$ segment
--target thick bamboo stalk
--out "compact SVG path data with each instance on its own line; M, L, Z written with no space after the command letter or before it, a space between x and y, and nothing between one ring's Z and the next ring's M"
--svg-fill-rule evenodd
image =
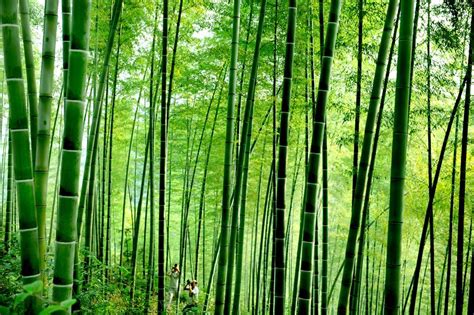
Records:
M235 280L235 287L233 301L230 292L226 290L226 305L223 311L226 313L230 311L232 303L232 312L236 314L240 312L240 301L241 291L243 254L245 223L245 209L248 167L250 151L254 101L257 81L257 76L260 52L260 45L263 32L264 20L266 1L262 1L259 17L259 23L257 29L257 33L256 42L249 81L249 87L246 99L245 106L244 120L242 130L240 150L237 154L237 166L233 208L232 215L232 228L229 246L229 258L227 276L227 288L231 287L232 283L234 268L236 273ZM236 257L234 264L234 254Z
M463 118L461 144L460 168L458 204L458 224L457 247L457 257L456 264L457 268L456 277L456 313L460 315L463 311L464 298L463 277L462 271L463 267L464 239L464 225L465 207L466 185L467 153L469 127L471 95L472 73L474 58L474 6L471 2L471 12L469 50L466 80L465 97ZM472 310L474 306L470 305L468 309ZM471 303L474 301L471 297Z
M395 99L395 106L392 151L390 198L389 221L387 236L387 249L386 272L384 298L384 310L385 314L398 314L400 307L400 266L402 234L402 229L404 202L404 191L405 173L407 150L409 102L410 98L412 49L414 10L414 0L401 0L400 29L397 70L397 89Z
M35 69L33 50L33 42L31 36L30 15L29 0L20 0L20 10L22 34L22 38L24 47L25 61L25 66L27 81L28 104L30 123L30 138L32 153L32 159L34 164L36 151L38 117L38 94L36 82Z
M66 100L67 86L68 81L69 63L69 56L71 33L71 0L62 0L62 27L63 61L63 85L64 101Z
M329 16L327 34L325 41L321 73L319 81L316 110L314 117L313 130L305 188L304 215L304 222L302 228L304 231L300 241L302 248L302 258L300 264L300 277L298 303L298 312L301 314L309 314L311 307L311 294L313 275L314 242L315 238L314 232L317 209L320 205L321 182L322 148L325 127L326 115L331 74L331 69L334 53L342 1L338 0L332 0Z
M74 1L73 6L71 40L69 59L69 68L68 84L64 115L64 129L62 149L62 159L57 217L55 263L53 285L53 301L60 302L70 299L72 295L74 261L77 232L77 204L79 196L79 178L82 147L83 121L85 99L89 41L90 17L90 1L86 0Z
M46 251L46 212L48 189L48 182L50 155L51 131L51 112L52 96L54 85L54 76L55 54L56 44L58 0L48 0L45 4L44 16L43 41L38 110L38 122L37 126L35 170L35 186L36 208L38 222L40 265L40 270L42 274L42 280L45 288L47 283L47 276L45 273Z
M25 97L24 82L22 76L22 66L20 48L20 31L18 23L18 0L0 1L4 61L10 111L9 120L9 125L13 158L13 166L17 200L20 238L21 258L21 273L24 285L40 279L39 258L38 232L35 203L32 158L30 147L30 135L28 127L27 106ZM37 298L31 298L27 303L27 312L38 311L39 304Z
M286 47L281 108L280 115L280 129L278 152L277 177L277 190L275 216L274 226L275 226L274 246L275 254L275 272L274 277L275 281L274 310L275 314L281 314L285 312L286 292L285 273L286 275L285 250L284 245L285 233L286 189L286 169L288 145L290 104L291 102L291 90L293 74L293 63L295 46L296 30L296 9L297 4L295 0L290 0L288 10L288 21L286 39Z
M165 274L164 270L165 266L165 222L166 200L166 179L167 171L168 137L168 125L169 103L167 103L167 71L168 49L168 0L163 0L162 44L161 63L161 112L160 145L160 154L159 199L158 230L158 261L157 265L158 269L158 314L163 314L165 311ZM150 176L152 176L151 168L153 159L152 153L150 159Z
M95 95L92 122L88 133L86 158L81 187L77 220L77 247L75 251L74 291L75 295L80 293L81 289L82 275L79 264L79 245L83 218L83 214L86 203L86 195L88 196L87 201L87 206L85 230L85 248L89 249L92 209L92 203L95 179L95 171L98 129L100 120L102 101L104 89L104 85L109 62L114 41L115 34L122 9L123 0L117 0L114 4L113 12L107 42L107 48L105 51L104 60L102 68L97 91ZM68 75L68 71L64 64L65 77ZM63 20L65 15L64 6L64 0L63 1Z

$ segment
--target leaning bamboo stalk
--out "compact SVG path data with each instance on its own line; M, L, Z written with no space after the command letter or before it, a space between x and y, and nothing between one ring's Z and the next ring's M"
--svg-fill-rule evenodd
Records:
M430 209L432 209L433 204L438 182L440 177L445 153L453 123L461 101L463 92L467 81L467 77L465 77L462 82L450 116L439 155L438 161L433 179L432 189L426 210L418 251L418 255L414 273L412 280L411 291L410 312L414 312L417 293L418 291L418 279L420 275L422 258L423 254L424 246L426 240L429 220L430 216ZM408 292L410 292L410 288Z
M368 168L370 156L373 149L374 133L376 118L380 108L380 103L384 80L383 79L386 69L387 62L394 25L394 20L397 9L398 0L391 0L388 5L384 25L384 27L377 59L377 64L374 76L368 114L365 128L364 137L354 197L352 205L351 220L347 241L345 253L345 260L338 305L338 312L346 312L349 300L349 294L351 290L353 272L355 259L355 250L359 229L364 198L366 192ZM357 276L355 280L360 281Z

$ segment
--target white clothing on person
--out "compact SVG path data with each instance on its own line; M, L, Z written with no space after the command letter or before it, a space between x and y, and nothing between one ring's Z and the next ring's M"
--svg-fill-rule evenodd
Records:
M174 297L175 296L177 295L178 289L179 275L179 271L175 270L173 270L169 275L171 279L170 281L169 290L169 294L170 296L169 301L169 305L171 304Z
M170 290L177 291L178 287L179 276L179 272L175 270L176 271L171 272L170 277L171 277L170 286Z
M197 305L198 299L199 290L197 286L193 286L195 287L191 290L192 296L192 301L195 305L196 303Z

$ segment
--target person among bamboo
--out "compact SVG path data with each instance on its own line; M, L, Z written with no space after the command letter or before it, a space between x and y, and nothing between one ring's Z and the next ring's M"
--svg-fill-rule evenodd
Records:
M190 292L191 302L193 305L197 305L198 303L198 297L199 291L198 284L197 280L193 280L191 283L191 288Z
M179 265L175 264L173 268L168 273L169 278L170 276L169 295L169 302L168 307L170 307L172 302L173 298L177 296L178 292L178 285L180 273Z
M185 288L185 290L189 290L189 302L185 307L182 312L190 311L195 307L198 305L198 299L199 291L198 284L197 280L188 281L188 282Z
M192 281L188 279L187 281L186 279L186 283L184 286L183 291L181 297L181 302L185 303L186 305L189 304L190 300L191 282Z

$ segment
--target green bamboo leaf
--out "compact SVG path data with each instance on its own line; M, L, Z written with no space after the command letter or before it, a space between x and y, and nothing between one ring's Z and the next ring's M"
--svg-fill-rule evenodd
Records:
M57 311L63 311L64 309L65 308L59 305L55 304L53 305L51 305L44 309L38 314L41 315L46 315L51 314Z
M76 303L77 300L75 299L67 299L69 300L65 300L60 303L61 307L65 308L66 309L67 309Z
M0 306L0 315L9 315L10 313L10 309L4 306Z
M14 304L16 306L21 304L27 298L32 295L29 293L26 292L15 295Z
M24 285L23 287L26 292L30 294L40 293L42 291L43 285L40 279L29 284Z

